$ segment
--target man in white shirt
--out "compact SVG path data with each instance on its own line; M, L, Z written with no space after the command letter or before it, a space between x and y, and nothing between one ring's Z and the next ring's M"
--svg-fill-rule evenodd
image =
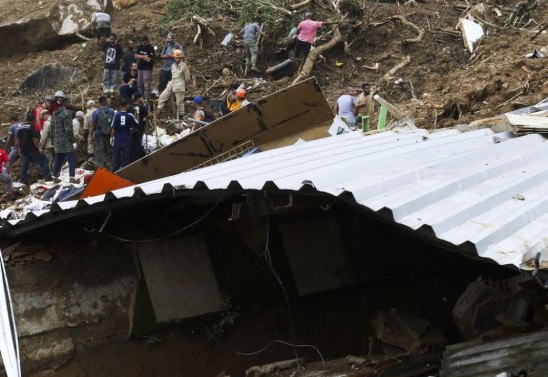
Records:
M356 105L355 90L351 87L347 87L344 94L339 97L336 102L332 110L343 119L347 123L350 128L354 130L355 124Z
M111 32L111 28L110 15L106 13L102 12L95 12L92 14L91 21L92 29L96 38L100 41L101 39L106 40L106 38L110 37Z

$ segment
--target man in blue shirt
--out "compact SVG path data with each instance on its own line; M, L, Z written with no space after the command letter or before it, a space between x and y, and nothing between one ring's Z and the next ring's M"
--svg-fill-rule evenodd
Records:
M124 98L120 100L120 111L116 113L113 119L111 127L111 135L110 142L113 147L112 162L112 171L116 171L120 168L129 164L131 160L130 144L131 138L131 131L138 128L138 123L133 114L128 112L129 101Z
M20 127L20 124L17 116L13 114L10 118L10 125L8 129L8 134L4 149L8 152L11 142L13 144L9 153L9 163L11 167L18 160L20 156L18 147L16 143L17 131Z
M184 52L183 47L179 43L175 42L175 35L172 33L168 33L166 40L166 45L161 52L161 58L163 62L162 68L160 72L159 82L159 86L158 90L161 94L166 87L168 82L172 79L171 67L174 62L173 51L177 49Z

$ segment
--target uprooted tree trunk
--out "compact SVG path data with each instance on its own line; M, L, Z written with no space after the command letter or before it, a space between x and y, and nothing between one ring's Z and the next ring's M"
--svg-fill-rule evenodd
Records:
M291 11L294 11L305 7L314 2L314 0L305 0L297 3L286 6L287 9Z
M326 43L314 49L309 53L300 70L297 76L293 81L292 84L295 84L309 77L314 67L315 62L318 56L340 43L344 41L344 39L337 27L335 27L332 39Z

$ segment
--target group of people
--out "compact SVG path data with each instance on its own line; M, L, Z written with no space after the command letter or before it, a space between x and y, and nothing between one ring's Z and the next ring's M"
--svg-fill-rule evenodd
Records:
M333 110L352 130L361 129L360 125L361 125L363 116L366 115L370 118L372 117L374 109L373 93L371 90L370 84L366 82L362 84L362 92L357 96L354 87L347 87L342 95L338 97L333 106Z
M34 164L37 168L39 176L46 181L60 182L61 167L68 162L69 183L78 183L75 177L77 161L76 151L80 144L92 159L94 167L103 167L114 171L145 155L143 144L144 124L148 115L148 110L139 93L135 93L131 99L121 98L117 112L109 106L106 96L99 97L97 103L91 99L86 102L87 112L74 111L63 91L57 91L53 97L45 97L33 110L26 113L24 121L20 123L18 115L11 116L7 139L3 149L0 148L0 159L2 166L0 181L6 183L7 191L2 200L14 199L12 168L17 160L21 159L19 183L29 185L28 172L30 164Z
M152 94L152 77L155 58L159 58L163 61L159 73L158 90L158 108L162 110L171 96L175 96L177 107L177 112L180 116L185 113L185 93L190 85L196 85L190 71L190 67L185 61L185 51L183 46L177 42L174 33L167 33L166 42L160 53L156 56L155 49L146 35L141 37L137 46L133 40L128 40L125 50L118 42L117 35L111 31L110 16L103 12L95 12L92 17L92 25L98 39L104 42L101 47L104 54L103 92L106 97L110 97L114 95L116 88L118 88L120 98L130 99L134 93L141 93L146 100L150 99ZM325 22L312 20L312 13L306 11L303 21L298 24L296 36L295 47L296 56L304 61L313 45L317 32L321 27L338 23L330 21ZM267 36L263 30L261 17L257 16L252 22L245 25L241 30L246 60L246 71L259 71L257 67L258 49L258 36Z

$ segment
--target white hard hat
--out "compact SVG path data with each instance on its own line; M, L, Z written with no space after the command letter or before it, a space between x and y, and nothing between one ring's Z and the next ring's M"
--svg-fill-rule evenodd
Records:
M59 97L66 98L65 95L63 91L60 90L56 92L55 93L54 97Z
M84 113L81 111L77 111L75 115L75 117L84 117Z

